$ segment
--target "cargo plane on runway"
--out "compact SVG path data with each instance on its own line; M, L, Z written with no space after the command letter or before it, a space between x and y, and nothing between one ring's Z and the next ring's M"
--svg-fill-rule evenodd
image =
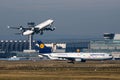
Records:
M55 27L51 27L54 21L55 20L49 19L33 27L25 28L21 26L19 27L12 27L8 26L8 28L17 29L21 31L21 33L17 33L20 34L22 33L22 35L28 35L35 34L36 32L36 34L40 33L42 35L44 31L51 30L49 31L54 31L55 29Z
M52 53L51 48L45 46L45 44L40 41L37 41L36 46L35 45L36 50L38 50L40 54L40 55L48 57L49 59L56 60L62 60L60 59L65 60L70 60L71 62L78 61L85 62L87 60L105 60L112 59L112 55L111 55L107 53L85 53L81 52L77 53L76 52L72 53Z

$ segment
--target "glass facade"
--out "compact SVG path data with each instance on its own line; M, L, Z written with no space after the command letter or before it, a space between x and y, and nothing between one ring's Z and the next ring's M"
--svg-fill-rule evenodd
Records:
M85 52L120 52L120 40L94 40L90 41L81 40L77 41L69 41L67 42L67 41L63 43L66 43L65 53L66 52L78 52L76 51ZM0 43L0 51L6 51L4 52L8 51L6 52L13 51L18 51L23 52L21 51L29 49L29 44L27 40L1 40ZM32 49L34 49L34 44L35 46L36 41L33 41L33 44ZM62 43L60 42L55 42L58 43Z
M78 49L80 52L83 52L83 49L88 49L89 43L91 42L87 41L80 41L76 42L72 42L66 43L66 52L77 52Z
M0 51L6 51L4 52L8 51L6 52L15 51L21 51L25 50L29 48L29 44L28 41L24 40L13 40L15 41L11 40L1 40L0 43ZM33 45L35 45L35 41L33 41ZM34 49L34 46L32 46L32 49Z
M14 51L18 51L23 52L21 51L29 49L29 44L27 40L1 40L0 43L0 51L8 51L6 52ZM88 41L67 41L69 42L65 41L67 42L63 42L66 43L65 53L66 52L76 52L78 48L80 51L83 51L83 49L88 49L88 46L90 42ZM35 46L36 41L33 41L33 44L32 49L34 49L34 44ZM53 43L51 42L44 42L47 43ZM60 42L54 42L57 43L62 43Z
M89 51L94 52L120 52L120 40L104 40L102 41L90 41L90 46Z
M120 58L120 40L95 40L89 41L83 40L71 41L69 40L64 42L59 42L59 41L57 42L47 41L44 43L57 43L55 44L60 43L65 43L66 45L66 47L64 51L67 52L102 52L113 53L111 54ZM0 57L7 57L15 55L16 54L11 52L13 51L14 52L20 52L24 53L21 51L26 50L30 49L29 48L29 42L26 40L1 40L0 43ZM33 41L32 45L33 43L32 49L35 49L35 46L34 46L36 42L37 41ZM63 53L63 50L62 51ZM12 53L9 53L10 52Z

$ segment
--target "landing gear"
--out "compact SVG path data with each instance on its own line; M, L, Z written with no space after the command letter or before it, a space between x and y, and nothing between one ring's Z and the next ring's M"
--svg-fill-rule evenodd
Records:
M81 62L86 62L86 60L82 59L81 58Z

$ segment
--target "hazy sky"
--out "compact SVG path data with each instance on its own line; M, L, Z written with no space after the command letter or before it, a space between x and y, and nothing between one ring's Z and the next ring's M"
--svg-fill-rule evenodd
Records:
M7 29L7 25L16 27L22 25L26 27L27 26L27 22L32 21L38 24L50 18L55 20L54 25L56 28L56 30L52 32L45 32L43 36L39 35L39 34L34 37L36 39L42 38L49 39L70 38L74 38L101 37L103 33L108 32L120 33L120 0L0 0L0 39L26 39L26 37L15 35L13 34L19 32L16 30L11 30Z

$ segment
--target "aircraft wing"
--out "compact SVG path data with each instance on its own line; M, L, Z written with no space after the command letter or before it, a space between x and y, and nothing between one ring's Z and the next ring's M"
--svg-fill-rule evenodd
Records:
M8 28L15 29L19 29L19 27L15 27L7 26Z
M23 30L26 31L24 30L29 30L32 29L28 27L28 28L20 26L19 27L15 27L7 26L8 28L13 29Z

